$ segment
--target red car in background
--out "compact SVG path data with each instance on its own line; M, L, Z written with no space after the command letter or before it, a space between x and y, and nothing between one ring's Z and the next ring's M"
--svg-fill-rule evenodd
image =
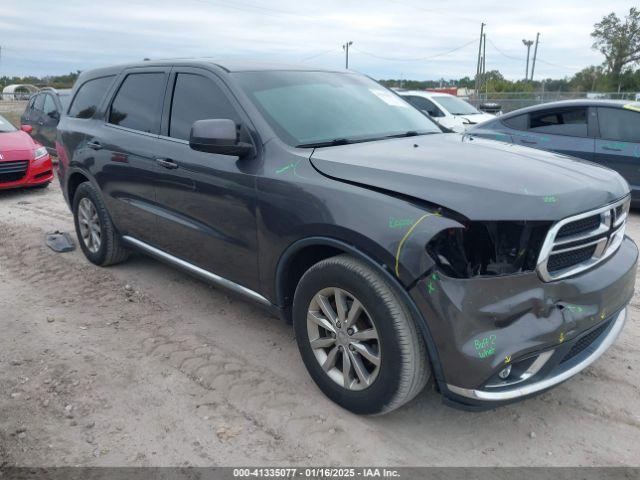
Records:
M1 115L0 117L0 189L31 187L46 187L53 179L53 166L52 161L45 147L34 141L29 134L31 127L24 125L20 131Z

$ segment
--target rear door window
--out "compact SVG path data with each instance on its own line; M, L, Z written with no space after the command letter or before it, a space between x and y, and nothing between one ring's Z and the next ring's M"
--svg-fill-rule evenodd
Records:
M109 114L109 123L139 131L157 134L159 130L166 83L166 73L149 73L133 73L128 75L120 87L112 103Z
M179 73L176 77L170 116L169 133L170 137L186 140L189 139L191 127L195 121L205 119L232 119L238 124L240 120L236 111L224 92L211 79L195 74Z
M588 132L587 107L580 107L578 108L569 108L539 111L530 113L529 130L533 132L580 137L588 137Z
M627 142L640 143L640 112L630 110L614 108L600 108L598 110L598 120L601 138L607 140Z
M80 87L75 96L69 110L69 116L80 118L91 118L95 113L115 76L108 76L87 81Z

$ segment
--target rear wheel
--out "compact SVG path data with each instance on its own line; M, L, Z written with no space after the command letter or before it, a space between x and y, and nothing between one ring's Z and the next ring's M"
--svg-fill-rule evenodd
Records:
M350 411L361 414L376 414L388 412L408 402L423 389L429 377L428 361L424 342L407 308L382 276L363 262L346 254L320 261L304 274L296 290L294 300L294 325L298 346L305 364L313 380L329 398Z
M106 266L122 262L128 257L129 252L121 246L121 242L104 204L95 187L90 182L85 182L78 187L73 198L73 209L76 232L82 250L89 261L100 266Z

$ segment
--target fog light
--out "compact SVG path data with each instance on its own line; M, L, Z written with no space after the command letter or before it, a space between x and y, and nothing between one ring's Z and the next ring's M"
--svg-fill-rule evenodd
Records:
M502 379L504 380L507 379L511 372L512 365L509 365L506 367L498 373L498 376Z

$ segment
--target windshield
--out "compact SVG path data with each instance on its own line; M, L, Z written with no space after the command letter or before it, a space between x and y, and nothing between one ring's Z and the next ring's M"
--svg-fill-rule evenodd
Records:
M294 146L312 146L316 144L335 142L334 144L381 139L390 136L411 135L442 132L433 122L394 93L368 78L357 74L324 72L288 71L270 71L266 72L242 72L233 74L241 87L260 111L279 137L285 142Z
M0 115L0 133L14 132L18 129L12 125L9 121Z
M453 115L466 115L481 114L478 110L470 104L463 100L453 96L438 96L432 98Z

